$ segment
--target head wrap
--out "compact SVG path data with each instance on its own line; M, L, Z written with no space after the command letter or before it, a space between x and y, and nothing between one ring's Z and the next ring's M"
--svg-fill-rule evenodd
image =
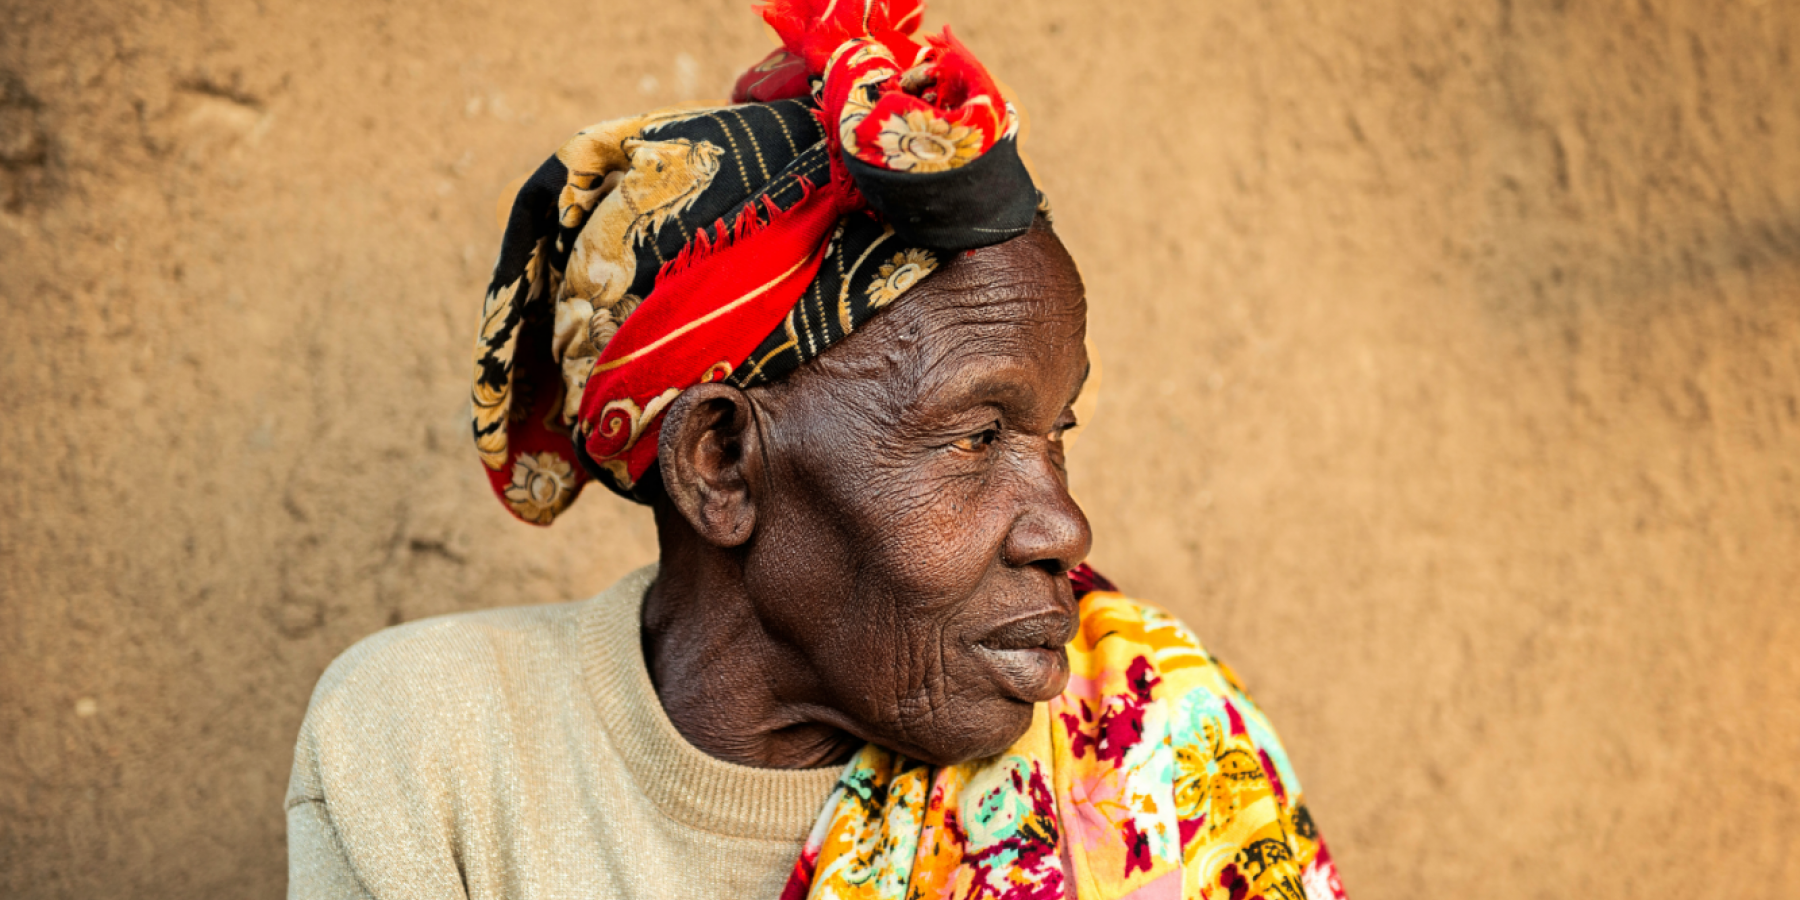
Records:
M774 0L759 10L784 44L740 78L730 106L670 109L599 124L577 133L528 179L513 204L476 342L472 399L474 436L492 486L510 510L524 521L547 525L574 500L590 476L629 498L656 462L661 414L687 386L721 379L744 388L780 378L849 333L932 271L944 254L998 243L1028 230L1041 202L1016 148L1017 116L980 63L949 32L917 42L920 0Z

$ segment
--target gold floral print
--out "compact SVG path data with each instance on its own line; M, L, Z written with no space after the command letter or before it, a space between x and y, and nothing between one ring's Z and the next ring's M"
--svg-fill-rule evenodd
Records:
M566 298L557 305L551 348L561 367L563 379L563 402L558 412L559 424L565 428L576 420L587 382L598 359L626 319L642 300L636 296L628 294L609 305L593 303L579 298Z
M540 524L548 524L573 500L575 483L573 469L567 461L551 453L521 454L514 464L511 484L505 489L505 498L515 513L525 520Z
M514 403L512 379L513 361L519 331L518 324L523 306L536 299L541 291L547 256L547 241L539 240L534 246L523 272L507 285L489 291L486 297L474 355L472 401L473 423L477 446L484 464L491 470L498 471L505 465L508 441L505 426ZM496 380L489 367L504 374L504 380Z
M588 325L588 335L589 343L597 355L604 349L623 323L641 302L641 298L628 294L610 308L596 311L590 319Z
M966 125L955 125L928 110L917 109L891 116L883 124L877 142L889 169L915 173L927 173L944 171L964 165L980 155L982 148L982 134Z
M891 261L879 267L875 281L868 290L873 309L887 305L935 269L937 262L930 252L923 249L914 248L895 254Z
M1186 745L1177 745L1174 750L1174 797L1178 816L1190 820L1198 820L1207 813L1207 802L1210 798L1210 775L1206 757L1199 748Z
M835 51L827 68L836 69L842 64L843 70L862 70L853 76L839 119L839 136L846 156L855 157L862 154L855 130L873 111L873 107L881 92L881 87L892 75L897 66L890 51L878 41L868 39L847 41Z

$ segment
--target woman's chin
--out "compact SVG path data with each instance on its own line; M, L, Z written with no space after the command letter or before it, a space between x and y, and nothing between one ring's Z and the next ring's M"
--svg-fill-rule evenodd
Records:
M1034 704L1025 703L1002 696L996 696L964 709L955 718L959 727L952 733L932 734L928 728L910 732L918 740L913 746L898 751L912 758L937 766L955 765L999 755L1018 741L1030 728L1034 713Z

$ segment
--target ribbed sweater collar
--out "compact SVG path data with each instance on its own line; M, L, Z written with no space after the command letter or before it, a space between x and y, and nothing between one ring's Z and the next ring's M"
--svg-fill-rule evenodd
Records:
M715 834L786 841L803 840L823 808L842 767L796 770L755 768L718 760L689 744L673 726L657 697L641 651L641 606L658 569L654 564L631 573L587 603L581 615L581 651L584 676L603 723L639 788L666 814L680 822Z

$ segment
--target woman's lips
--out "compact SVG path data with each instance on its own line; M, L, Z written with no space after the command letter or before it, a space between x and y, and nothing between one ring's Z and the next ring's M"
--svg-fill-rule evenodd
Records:
M1048 701L1061 693L1067 682L1069 673L1066 651L1063 647L998 650L979 645L977 649L988 665L1002 691L1012 699L1031 704Z
M1069 667L1065 646L1073 637L1078 623L1073 615L1058 611L1016 619L1004 624L975 643L977 653L986 662L998 685L1008 697L1026 703L1045 702L1059 695L1067 684Z

